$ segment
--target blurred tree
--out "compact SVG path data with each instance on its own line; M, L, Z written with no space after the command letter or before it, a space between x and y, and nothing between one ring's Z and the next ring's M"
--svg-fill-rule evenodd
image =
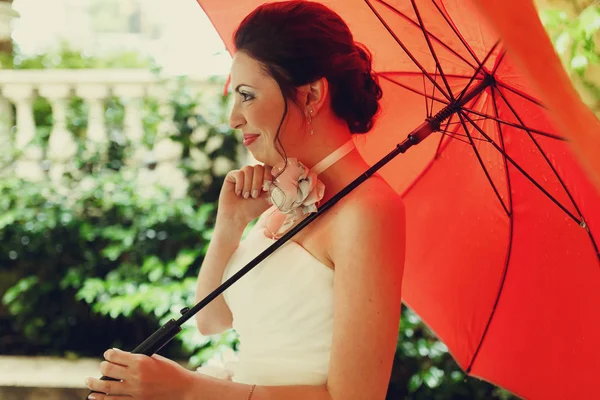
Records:
M596 0L537 0L536 4L543 24L546 29L563 64L582 100L600 119L600 56L597 44L600 39L600 3Z
M11 20L18 15L12 8L12 4L13 0L0 0L0 52L5 54L12 55L13 49L11 35Z

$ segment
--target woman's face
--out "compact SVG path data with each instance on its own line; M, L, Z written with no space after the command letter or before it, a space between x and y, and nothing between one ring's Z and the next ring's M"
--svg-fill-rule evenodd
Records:
M233 58L231 70L231 86L234 90L235 101L229 120L231 128L241 130L244 136L244 144L252 154L255 159L267 165L272 166L284 160L277 150L275 139L284 111L284 100L283 95L276 81L266 73L259 62L242 52L237 52ZM303 123L303 117L298 108L289 100L287 116L280 129L279 139L288 157L298 157L297 148L301 142L304 134Z

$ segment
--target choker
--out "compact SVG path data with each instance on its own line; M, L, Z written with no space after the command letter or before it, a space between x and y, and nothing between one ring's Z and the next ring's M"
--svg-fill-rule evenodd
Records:
M278 239L309 214L318 211L318 205L324 196L325 185L316 177L356 148L354 140L351 139L325 157L312 168L308 168L295 158L290 158L286 161L275 165L272 169L272 175L276 178L265 188L269 193L269 199L275 208L267 218L264 233L268 238Z

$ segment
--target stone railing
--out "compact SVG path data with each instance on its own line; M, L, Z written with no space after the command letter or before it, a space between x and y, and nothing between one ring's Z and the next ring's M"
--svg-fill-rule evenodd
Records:
M9 144L14 144L16 152L20 156L12 172L22 177L30 179L43 179L44 176L41 165L42 158L48 160L56 173L60 173L60 166L69 162L75 154L77 147L73 133L67 129L68 101L75 96L82 98L88 105L88 124L85 137L85 146L91 146L100 151L108 147L109 140L105 120L105 100L111 96L117 96L124 106L124 134L132 145L141 141L143 134L143 100L148 97L158 100L160 115L172 115L169 104L170 95L166 86L160 82L159 78L147 70L90 69L92 70L0 70L0 152L5 152ZM33 108L34 100L40 96L48 100L52 109L53 124L46 149L42 149L32 143L36 130ZM188 77L188 88L193 93L216 94L222 91L222 86L211 83L205 79ZM163 124L172 124L172 119L166 117Z

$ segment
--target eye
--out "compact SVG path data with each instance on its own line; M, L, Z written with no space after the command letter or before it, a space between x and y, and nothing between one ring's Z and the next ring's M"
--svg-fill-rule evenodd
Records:
M254 97L253 95L249 93L243 92L240 91L239 93L242 97L243 98L243 102L249 101L253 99L254 99Z

